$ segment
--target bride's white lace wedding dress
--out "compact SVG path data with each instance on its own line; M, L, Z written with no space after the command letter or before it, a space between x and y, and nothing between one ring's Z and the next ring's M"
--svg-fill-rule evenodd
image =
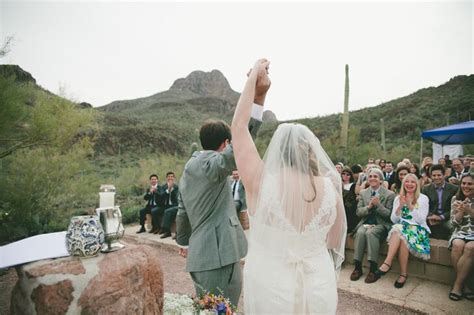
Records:
M337 279L340 266L343 260L345 235L345 215L342 203L341 188L339 177L330 161L323 160L319 141L311 149L312 154L318 156L317 171L308 176L308 170L299 167L294 155L289 162L280 162L282 156L266 156L262 182L256 204L254 214L250 216L250 227L248 237L249 249L245 261L243 282L244 288L244 304L245 314L335 314L337 306ZM278 152L282 152L282 141L279 142ZM300 165L309 165L306 159ZM271 151L272 142L267 152Z

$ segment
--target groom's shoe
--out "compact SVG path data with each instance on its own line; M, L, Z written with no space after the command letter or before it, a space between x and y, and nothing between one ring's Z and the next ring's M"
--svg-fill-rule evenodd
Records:
M355 281L356 281L363 275L362 270L357 269L353 269L355 270L351 273L350 278L350 280Z

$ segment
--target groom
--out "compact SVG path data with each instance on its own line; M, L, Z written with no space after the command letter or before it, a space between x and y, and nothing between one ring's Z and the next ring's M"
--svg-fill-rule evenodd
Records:
M235 210L235 206L228 181L228 177L236 167L231 140L230 128L224 121L207 120L200 130L200 140L204 151L196 151L186 164L179 184L180 188L178 200L179 204L177 219L177 243L181 246L180 254L188 259L186 268L194 282L197 295L208 291L215 294L223 293L237 307L242 287L240 261L247 253L247 242ZM257 81L252 116L249 125L250 132L254 138L261 123L265 97L270 85L267 74L262 75Z

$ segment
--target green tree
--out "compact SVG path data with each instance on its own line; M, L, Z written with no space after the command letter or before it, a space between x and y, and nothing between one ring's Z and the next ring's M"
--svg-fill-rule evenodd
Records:
M93 206L88 201L95 187L83 182L84 178L93 179L94 175L89 160L93 154L92 139L98 128L93 110L80 109L73 103L39 89L30 83L26 84L17 82L14 78L0 77L0 94L1 113L0 144L0 212L0 243L4 243L35 234L65 229L71 214L78 210ZM78 189L77 181L85 183L84 189Z

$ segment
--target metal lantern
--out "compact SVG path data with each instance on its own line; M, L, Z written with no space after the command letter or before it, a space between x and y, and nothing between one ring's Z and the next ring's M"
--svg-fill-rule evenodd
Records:
M104 231L105 243L102 248L101 252L111 252L125 247L119 241L124 235L125 230L122 223L122 215L119 206L115 206L115 185L101 185L100 190L100 199L99 208L96 209L97 214Z
M118 241L124 236L125 230L122 223L122 217L120 209L117 205L113 207L98 208L99 217L101 225L103 226L105 243L101 251L104 252L109 252L114 251L120 249L125 246Z

